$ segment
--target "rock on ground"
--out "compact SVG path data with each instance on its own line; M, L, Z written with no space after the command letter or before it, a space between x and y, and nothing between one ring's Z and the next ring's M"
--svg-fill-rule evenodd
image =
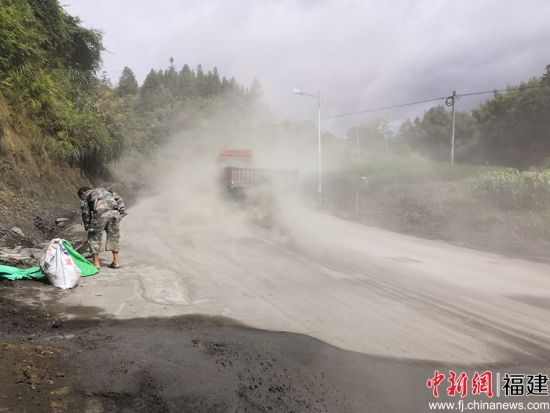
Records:
M16 234L22 237L25 237L25 235L21 229L17 227L13 227L9 230Z

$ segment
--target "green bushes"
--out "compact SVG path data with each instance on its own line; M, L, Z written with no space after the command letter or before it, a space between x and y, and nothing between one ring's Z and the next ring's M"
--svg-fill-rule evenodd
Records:
M550 140L547 135L550 127L550 64L542 75L508 88L506 92L494 92L493 98L482 103L470 112L457 112L455 126L455 160L461 163L478 164L486 163L525 170L532 167L543 168L550 156ZM414 151L433 160L442 161L449 159L451 139L452 114L445 106L439 105L426 111L422 117L402 122L398 136L392 136L391 130L386 135L385 141L396 140L408 145ZM348 133L350 144L361 143L360 135L354 135L354 131L363 129L371 139L379 135L382 129L364 127L375 123L371 121L364 125L351 129ZM376 145L369 143L361 148L376 149Z
M419 156L412 155L407 157L391 156L381 158L365 163L355 165L342 171L337 172L334 174L351 174L366 177L370 186L375 186L387 184L407 184L435 182L455 181L473 177L479 176L490 171L497 171L501 169L487 166L478 166L459 164L451 165L447 162L435 162Z
M0 93L4 95L15 112L28 114L42 132L34 140L33 147L35 154L43 159L54 159L78 166L93 174L104 172L107 164L121 154L122 136L116 123L105 115L105 111L96 104L101 85L96 76L100 61L100 54L103 49L100 32L81 27L78 19L68 15L57 0L0 0Z
M353 166L344 170L337 171L328 176L334 178L353 175L365 177L371 189L384 185L403 184L415 184L440 182L463 181L465 190L470 189L476 198L489 201L501 208L507 209L550 210L550 169L521 171L515 169L485 166L478 166L433 162L417 156L408 157L391 157Z
M0 13L0 72L4 74L26 63L44 62L46 54L38 45L45 40L44 35L39 32L37 23L32 9L25 0L1 0Z
M502 208L511 209L518 209L520 208L534 210L550 209L550 170L545 170L539 171L533 170L520 172L514 169L507 169L499 171L495 171L484 174L472 180L472 189L477 196L487 199L496 203Z

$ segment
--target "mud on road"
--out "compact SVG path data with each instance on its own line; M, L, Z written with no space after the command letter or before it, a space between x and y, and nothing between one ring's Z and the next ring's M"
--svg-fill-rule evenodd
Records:
M361 373L364 356L342 351L302 335L268 332L247 328L229 319L198 316L186 316L163 319L148 318L123 321L69 321L58 319L55 314L41 314L30 308L21 306L9 299L10 290L24 288L27 282L15 283L1 282L0 287L0 372L0 411L27 412L47 411L58 412L105 412L290 411L363 411L368 403L364 381L355 376Z
M442 371L474 368L432 362L374 356L342 350L305 335L281 332L271 332L250 328L228 318L191 315L166 318L70 320L63 320L59 314L48 314L17 303L9 298L17 289L27 289L30 282L0 282L0 411L7 412L241 412L412 412L427 411L428 402L434 400L424 384L436 368ZM508 365L475 366L476 369L506 370L517 366L517 361ZM523 373L530 362L526 361L522 368ZM534 369L541 364L531 360Z

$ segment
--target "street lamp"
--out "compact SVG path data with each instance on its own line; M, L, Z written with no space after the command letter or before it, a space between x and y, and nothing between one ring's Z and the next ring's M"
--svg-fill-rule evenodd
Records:
M298 88L294 88L293 93L300 95L312 97L317 99L318 113L318 205L321 206L322 204L322 163L321 140L321 118L320 97L320 93L318 89L316 96L315 94L307 93Z

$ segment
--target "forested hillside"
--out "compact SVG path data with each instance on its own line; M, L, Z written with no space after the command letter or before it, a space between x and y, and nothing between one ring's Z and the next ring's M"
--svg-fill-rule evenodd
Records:
M550 245L550 64L542 76L509 88L503 92L494 92L490 99L471 111L456 111L455 165L450 164L450 150L452 123L451 107L440 105L432 107L420 117L403 122L398 129L387 119L375 119L350 129L347 134L347 148L352 164L328 174L325 180L325 206L340 216L424 237L444 240L510 254L523 254L547 258ZM459 98L456 105L460 108L465 102Z
M83 27L79 19L67 13L58 0L0 0L0 235L15 224L32 233L48 233L53 227L54 211L73 211L78 204L74 196L75 188L89 182L109 179L109 165L127 152L151 153L176 130L189 127L196 118L208 116L221 107L244 108L254 103L261 94L259 83L255 80L250 88L245 88L234 79L221 76L216 68L205 71L201 65L193 69L184 64L178 70L170 57L168 69L151 70L140 87L130 67L125 69L115 86L106 75L99 72L104 47L101 32Z
M178 71L170 58L169 69L150 72L140 88L131 69L125 67L117 87L113 87L108 78L97 76L103 47L100 32L82 27L78 19L67 14L57 0L3 0L0 12L0 91L15 116L25 114L38 126L39 135L33 141L33 152L40 155L41 159L70 163L93 175L104 173L106 165L120 156L128 136L136 132L142 133L148 142L156 141L167 133L165 122L175 120L183 111L201 111L215 98L221 97L236 101L245 101L260 94L259 85L256 81L248 91L234 79L221 78L216 68L206 73L200 65L194 71L186 64ZM165 130L155 124L163 121ZM136 141L132 135L131 143Z
M458 163L493 165L526 169L533 167L546 168L550 166L550 64L543 75L516 86L510 86L508 92L494 92L492 98L471 111L456 111L456 154L455 158ZM361 147L364 154L390 149L403 152L404 148L436 161L449 161L452 116L450 108L440 105L430 108L420 117L403 122L398 132L394 132L387 121L377 119L351 129L348 133L350 147ZM457 104L459 109L463 103L459 97Z
M118 156L122 148L122 135L106 110L97 102L98 84L97 73L103 48L100 32L81 27L79 20L65 13L56 0L2 0L0 11L0 90L10 109L10 117L4 121L14 124L16 119L27 116L36 126L32 142L32 153L44 161L54 161L79 166L89 172L94 172L97 165L103 165Z
M236 82L235 78L228 79L219 75L217 68L205 72L200 64L193 70L185 63L179 71L171 57L169 67L164 70L150 70L140 88L132 70L126 66L116 86L104 85L105 98L113 103L113 109L118 115L126 138L125 142L127 150L149 153L165 142L168 137L175 132L192 127L197 118L207 117L217 112L230 110L244 116L246 109L256 105L261 94L260 84L255 79L249 90Z

